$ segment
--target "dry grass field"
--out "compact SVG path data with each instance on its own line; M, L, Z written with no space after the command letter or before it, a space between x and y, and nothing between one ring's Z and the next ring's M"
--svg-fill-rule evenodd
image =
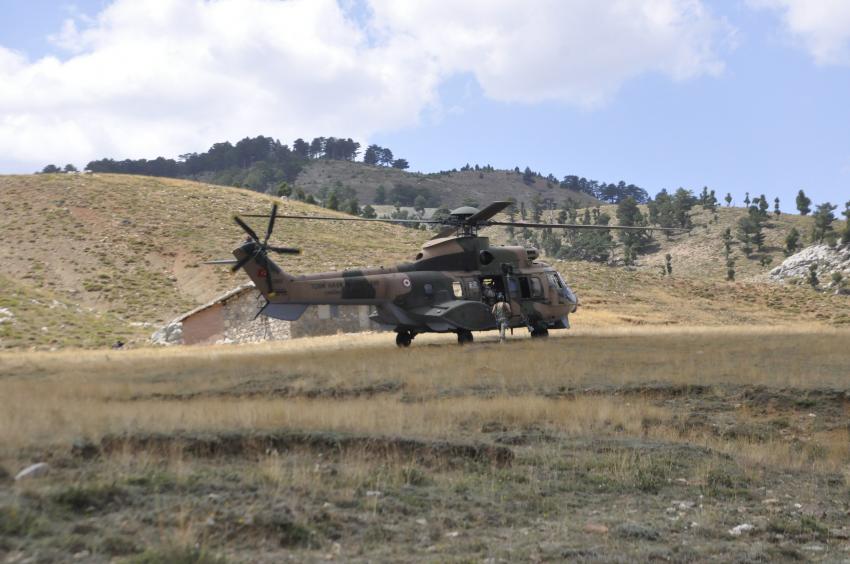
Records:
M386 334L327 337L253 346L0 354L0 561L203 561L207 562L352 561L721 561L842 560L850 557L850 431L848 427L850 331L821 325L696 327L682 326L604 327L602 323L542 342L518 335L501 347L490 334L461 349L444 336L421 336L410 349L398 350ZM12 476L30 463L49 462L48 474L13 482Z

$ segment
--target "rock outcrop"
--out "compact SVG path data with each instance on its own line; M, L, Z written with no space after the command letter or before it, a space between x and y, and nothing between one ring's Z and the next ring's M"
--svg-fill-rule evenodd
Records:
M789 257L779 266L770 271L770 279L777 282L796 282L803 281L808 277L811 266L816 265L818 278L824 286L830 284L832 274L836 272L842 273L845 279L850 279L850 246L838 247L833 247L823 244L819 244L808 247Z

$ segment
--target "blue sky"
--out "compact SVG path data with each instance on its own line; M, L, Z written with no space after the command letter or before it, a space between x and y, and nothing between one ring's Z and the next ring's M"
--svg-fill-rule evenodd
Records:
M459 31L472 25L460 15L436 9L413 14L381 1L345 3L344 10L323 1L267 13L251 32L250 51L235 33L227 39L241 58L226 66L203 67L196 80L181 81L210 58L190 60L183 71L168 68L173 60L209 36L217 37L207 55L223 40L216 21L232 22L234 13L250 20L259 8L278 10L269 0L226 1L236 12L212 11L207 2L197 2L193 14L167 0L125 6L105 0L65 2L1 0L0 46L17 58L6 70L19 96L2 97L4 66L0 58L0 123L13 124L0 128L0 172L30 172L48 162L85 164L87 159L168 156L205 149L214 141L264 133L290 143L295 136L344 135L386 146L410 161L412 169L428 172L476 163L508 168L529 166L541 172L636 183L653 194L662 188L710 186L722 197L728 190L740 203L745 192L781 197L784 209L792 210L795 192L802 187L815 200L841 204L850 199L850 39L849 2L840 2L821 26L798 0L655 0L662 14L679 9L678 28L638 30L609 56L597 55L594 37L620 36L624 23L580 0L554 4L552 18L583 18L560 8L568 4L602 26L577 43L557 38L524 56L504 62L530 41L521 35L508 54L488 58L501 47L464 40L449 46L462 31L435 35L433 21L457 20ZM282 67L257 59L256 43L277 15L292 29L271 28L267 47ZM495 8L490 27L471 31L473 41L519 16ZM26 89L43 83L75 95L38 95L30 108ZM293 46L277 42L310 29L310 20L322 27ZM127 47L125 36L151 33L133 45L154 45L149 51ZM115 80L86 74L91 59ZM143 70L127 73L111 49ZM249 71L233 92L224 79ZM127 93L121 87L138 77L139 87ZM173 88L145 87L147 80L170 84ZM140 26L135 23L148 14L154 22ZM350 93L352 99L338 102L339 91ZM302 50L318 56L302 62ZM669 44L654 38L669 35ZM170 38L158 51L157 41Z

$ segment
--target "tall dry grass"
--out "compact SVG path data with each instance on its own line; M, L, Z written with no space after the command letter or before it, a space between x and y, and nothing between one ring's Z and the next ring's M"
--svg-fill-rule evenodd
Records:
M396 350L387 334L317 338L261 345L0 355L0 452L9 457L25 447L67 444L76 437L97 438L107 432L292 428L437 437L473 436L487 423L498 422L515 429L535 426L566 434L597 435L615 433L636 436L648 433L664 440L693 442L766 463L837 470L850 456L844 434L815 437L821 448L800 453L799 448L783 441L761 442L720 438L699 431L687 435L664 424L672 414L635 395L617 396L625 385L639 389L661 385L725 384L775 387L848 389L847 368L850 364L850 331L818 328L647 328L587 329L543 342L517 339L504 346L494 345L486 334L478 345L462 348L450 343L451 336L422 336L409 350ZM550 400L547 396L595 388L600 394ZM281 387L291 397L274 397Z
M213 399L121 402L86 399L67 400L60 394L35 400L26 387L19 387L10 397L4 398L0 422L0 444L11 451L31 446L66 445L77 438L98 439L106 433L291 429L332 431L441 438L456 438L478 434L486 423L499 423L514 429L533 426L565 434L586 434L612 431L640 434L646 420L663 421L669 417L666 411L641 401L626 402L606 397L583 397L571 399L549 399L531 396L483 398L475 397L451 398L409 403L390 397L339 400L298 398L288 399L255 399L223 398Z

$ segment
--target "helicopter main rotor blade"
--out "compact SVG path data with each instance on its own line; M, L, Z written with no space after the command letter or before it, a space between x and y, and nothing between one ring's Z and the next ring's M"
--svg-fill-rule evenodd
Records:
M254 241L259 242L260 240L255 231L249 226L238 216L234 215L233 218L236 223L251 237Z
M507 201L498 201L490 204L486 207L466 219L466 223L471 224L481 223L493 217L505 209L513 204L513 202Z
M296 248L267 246L266 249L274 252L280 254L291 254L296 255L301 254L301 249Z
M215 265L233 265L239 262L235 259L211 259L213 260L204 261L200 264Z
M272 210L270 215L267 229L266 236L263 242L263 245L266 245L272 233L274 226L275 220L277 215L277 211L278 207L277 203L273 203Z
M372 218L348 217L320 216L305 216L299 215L277 214L278 218L311 220L330 221L350 221L373 222L396 223L429 224L445 224L441 221L428 220L408 219ZM269 214L244 214L245 217L268 218Z
M490 221L485 224L491 226L509 226L529 228L550 228L580 230L611 230L634 231L652 231L677 232L686 232L689 230L682 228L668 228L653 226L622 226L570 224L530 223Z

